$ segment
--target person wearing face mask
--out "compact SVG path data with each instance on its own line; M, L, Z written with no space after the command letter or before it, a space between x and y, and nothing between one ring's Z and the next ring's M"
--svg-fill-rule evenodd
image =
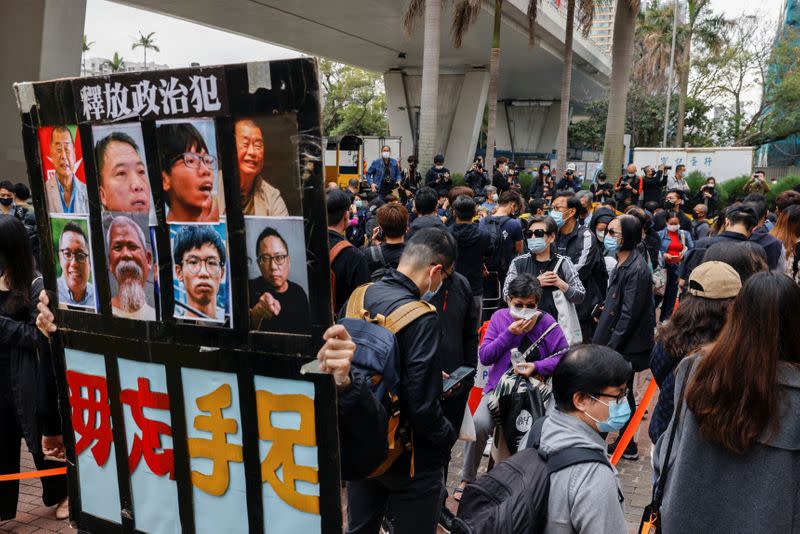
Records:
M556 191L570 191L577 192L581 190L581 185L575 173L576 169L576 165L573 163L568 163L567 168L563 177L558 183L556 187Z
M542 163L539 167L537 175L531 182L528 194L528 199L541 199L550 198L555 190L555 184L551 174L550 164Z
M607 226L616 216L615 212L611 209L606 207L600 207L595 210L590 226L590 229L595 237L600 254L603 256L603 263L606 269L607 276L610 276L616 265L616 255L605 250L603 243L606 233Z
M675 171L675 175L668 177L666 186L668 191L676 190L680 191L683 198L688 198L690 193L690 186L684 177L685 171L685 165L681 164L676 166Z
M416 156L410 155L407 159L407 167L402 172L402 176L400 194L401 192L401 201L405 204L412 198L421 185L422 179L420 172L418 170L418 162Z
M667 227L658 233L660 244L660 253L667 276L661 308L660 322L666 321L670 316L674 308L678 290L678 267L688 251L695 247L690 233L680 229L678 213L670 210L667 214ZM657 296L656 301L657 308L660 302Z
M432 188L436 191L438 195L443 195L446 197L452 187L452 178L449 169L444 166L445 159L442 154L439 154L434 157L434 165L427 172L425 182L427 186Z
M578 224L578 218L582 205L579 197L571 191L563 191L556 194L553 200L550 215L556 222L559 229L555 244L557 254L568 257L578 272L581 282L586 291L586 298L575 307L581 324L581 330L585 341L591 338L594 325L591 315L592 309L605 298L605 288L607 284L606 271L596 264L601 261L601 252L589 228Z
M668 211L675 211L678 215L680 228L685 231L691 232L692 228L691 220L683 211L683 198L680 190L670 190L667 194L663 205L664 211L657 212L653 217L653 228L657 231L663 230L666 226L666 217Z
M666 185L667 177L664 165L659 165L658 170L654 170L651 165L646 165L643 169L642 185L641 206L649 202L654 202L660 205L663 201L664 189Z
M618 210L623 211L628 205L637 204L641 191L642 184L641 179L636 175L637 167L633 164L629 164L624 175L619 177L614 187L616 205Z
M475 480L484 447L495 426L488 408L489 393L494 390L501 377L512 367L511 354L513 348L524 354L529 351L526 362L514 365L514 373L529 377L536 374L546 377L551 376L562 357L568 351L568 344L563 332L552 315L538 308L543 295L542 285L532 273L522 273L508 284L506 300L508 307L497 310L492 316L479 350L479 358L483 365L490 366L481 401L475 412L476 441L465 443L464 460L461 485L454 496L456 500L460 500L460 495L466 485Z
M400 167L398 161L391 157L391 150L389 146L382 146L381 157L373 161L367 170L365 176L373 192L377 192L382 197L394 190L401 181L401 176Z
M457 433L445 416L440 400L442 393L442 366L439 356L441 330L437 313L427 313L416 319L395 334L398 346L399 385L397 389L403 416L410 423L413 451L405 451L383 475L347 484L348 514L348 532L378 532L387 505L392 511L394 531L399 534L432 533L436 530L444 487L443 472L444 462L457 438ZM415 301L433 299L453 272L457 251L455 239L447 232L436 228L426 228L419 231L407 242L397 269L392 269L379 281L368 287L364 299L364 307L373 317L381 313L385 318L402 305Z
M613 186L607 182L607 175L601 171L597 176L596 182L590 185L589 191L594 195L595 201L601 204L608 202L613 199Z
M482 208L486 208L489 214L493 213L498 205L499 195L498 197L497 189L493 186L490 185L485 187L484 193L486 200L481 206Z
M24 222L28 210L24 207L15 203L14 185L9 181L2 181L0 184L0 215L11 215Z
M655 324L653 305L653 286L651 269L637 247L642 238L642 226L638 219L631 215L623 215L616 218L609 223L604 240L606 250L616 255L618 263L610 278L607 296L591 343L607 346L622 354L632 365L634 372L639 372L648 368L650 356L654 343L653 339ZM638 445L632 439L622 456L627 459L634 460L638 459ZM633 375L628 383L628 396L631 412L635 411L636 406L633 391ZM613 452L618 441L609 446L609 451Z
M507 274L502 294L507 298L511 282L518 276L525 273L536 276L543 289L541 297L538 302L541 310L558 319L559 315L553 296L555 291L562 291L568 302L578 304L584 300L586 292L577 271L569 257L557 255L554 251L554 244L557 233L557 225L551 216L539 216L530 218L529 226L525 234L530 253L519 256L512 261Z
M481 157L476 157L471 167L464 177L465 184L472 189L475 195L480 195L484 189L489 183L488 175L483 167L483 161Z
M509 190L510 186L507 176L508 172L508 158L504 157L499 157L496 161L496 167L493 174L492 185L497 189L500 194Z
M546 416L541 423L538 451L545 459L565 449L580 448L604 452L605 444L602 434L617 431L625 424L631 413L626 399L631 367L619 353L606 347L591 345L581 345L571 349L561 360L554 372L552 383L556 409ZM623 506L623 498L616 471L609 463L595 461L576 464L553 473L550 477L545 533L619 534L628 532Z
M709 177L694 198L695 202L695 206L700 205L704 205L707 209L708 216L712 218L716 216L719 199L719 194L716 189L716 181L714 177Z

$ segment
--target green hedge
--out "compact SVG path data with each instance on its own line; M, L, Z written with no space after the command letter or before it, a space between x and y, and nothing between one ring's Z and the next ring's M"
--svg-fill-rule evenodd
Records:
M738 198L740 199L745 197L744 186L751 176L743 175L719 184L718 189L720 194L722 205L727 205L733 202ZM775 200L779 194L800 184L800 176L795 175L785 177L781 179L775 184L770 184L771 190L766 196L770 207L774 207ZM693 186L692 190L695 190Z

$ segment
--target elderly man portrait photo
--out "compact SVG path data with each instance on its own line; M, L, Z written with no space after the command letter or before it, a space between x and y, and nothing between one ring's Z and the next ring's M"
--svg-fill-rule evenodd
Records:
M96 309L95 293L93 283L90 282L91 274L90 250L86 233L79 223L75 221L67 221L58 240L58 254L61 273L57 281L59 308L76 307ZM54 226L62 221L58 219L53 219Z
M240 181L240 190L242 197L242 207L244 215L269 216L288 216L288 209L279 189L269 183L263 175L265 156L265 141L261 127L250 118L238 119L235 124L235 135Z
M76 154L72 131L67 126L55 126L50 133L48 152L42 145L42 153L47 155L55 170L55 176L47 180L45 185L48 208L51 213L88 214L88 198L85 184L79 180L75 174L76 168Z
M221 286L225 280L226 248L222 239L212 225L184 225L178 231L173 240L173 256L177 288L185 297L175 299L175 317L183 319L196 319L221 323L225 321L225 308L218 305L218 296Z
M133 136L123 131L114 130L102 137L107 125L93 128L94 137L100 139L95 146L95 157L98 173L98 189L101 206L107 211L112 212L140 213L152 216L152 207L151 189L145 162L140 148ZM139 129L138 124L131 127ZM121 130L122 126L115 126Z
M117 286L116 293L112 290L111 302L113 315L124 318L143 320L156 320L156 309L148 304L147 285L148 279L153 271L153 256L141 226L130 217L118 215L111 221L106 234L109 270Z
M256 330L300 334L308 334L309 305L307 295L303 288L298 284L289 280L291 269L291 252L286 241L276 229L266 226L257 237L255 249L260 276L249 281L250 307L250 321L251 329ZM301 269L306 266L301 264Z

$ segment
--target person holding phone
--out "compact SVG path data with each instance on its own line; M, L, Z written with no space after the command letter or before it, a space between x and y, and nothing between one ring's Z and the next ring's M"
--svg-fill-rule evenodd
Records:
M482 399L474 415L476 442L466 442L461 485L455 490L454 499L459 500L465 486L475 480L483 451L495 424L488 408L489 395L497 385L501 377L512 367L515 373L527 377L538 375L545 377L551 376L560 360L566 353L569 347L566 337L554 318L549 313L539 310L538 306L543 293L542 285L537 277L529 273L521 273L507 284L507 308L501 308L493 314L479 350L479 357L482 364L490 367ZM524 361L511 362L513 348L525 355Z

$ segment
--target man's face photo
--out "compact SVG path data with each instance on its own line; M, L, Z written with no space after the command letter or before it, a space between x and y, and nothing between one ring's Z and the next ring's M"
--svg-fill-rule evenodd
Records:
M136 149L130 144L126 142L113 140L107 144L101 158L98 162L100 175L99 195L101 203L106 210L116 212L126 212L149 213L151 196L150 187L145 165Z
M193 308L198 309L215 306L220 284L224 277L224 267L221 262L219 252L213 244L205 243L199 248L194 248L185 252L181 263L175 266L177 278L184 286L187 295L188 305Z
M75 151L72 136L67 129L60 129L58 128L53 130L51 135L50 152L50 159L55 169L57 175L63 183L73 176L75 164Z
M262 172L264 164L264 141L261 129L251 119L244 119L236 122L235 127L235 136L240 177L248 183L251 183L253 178Z
M109 268L119 286L115 305L126 312L134 312L142 308L146 303L145 285L152 267L152 255L143 239L143 233L136 223L125 217L117 217L111 226L109 233Z
M286 246L280 238L275 236L268 236L261 240L259 244L257 258L259 269L264 280L268 282L271 287L278 292L282 292L286 290L288 286L288 279L291 268L291 260Z
M59 244L59 256L62 275L69 289L76 298L81 298L85 293L89 278L90 271L89 256L89 250L85 237L78 233L73 231L66 231L62 233Z

